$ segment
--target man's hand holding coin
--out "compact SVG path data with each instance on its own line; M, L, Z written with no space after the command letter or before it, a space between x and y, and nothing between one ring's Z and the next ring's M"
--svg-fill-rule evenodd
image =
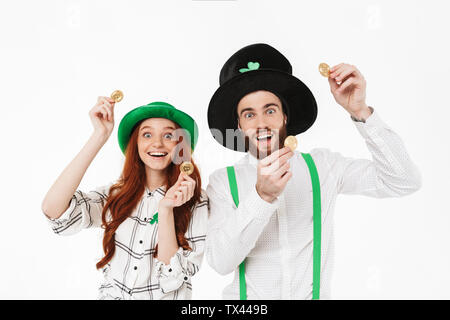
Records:
M337 103L346 109L350 114L352 116L357 119L366 119L370 116L371 112L366 103L366 82L363 76L357 68L353 65L342 63L331 68L330 70L328 79L331 91Z
M290 170L290 165L288 161L294 154L292 150L288 147L284 147L276 151L259 161L257 169L257 177L256 190L262 199L268 202L272 202L281 194L290 178L292 177L292 173Z

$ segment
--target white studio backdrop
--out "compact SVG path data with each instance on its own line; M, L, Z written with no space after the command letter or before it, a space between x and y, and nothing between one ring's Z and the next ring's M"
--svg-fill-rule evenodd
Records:
M0 299L95 299L102 274L94 268L101 255L101 230L84 230L75 236L63 237L53 234L40 209L42 199L52 183L85 143L92 131L88 113L99 95L109 95L114 89L122 89L126 98L115 107L116 126L110 139L96 157L80 185L84 192L118 178L123 164L123 157L117 143L117 126L124 114L133 108L154 101L166 101L187 112L198 122L200 130L199 142L194 157L202 171L203 189L207 186L209 175L216 169L233 163L244 155L226 150L215 142L209 132L206 115L209 100L218 86L219 71L226 59L237 50L250 43L265 42L279 49L291 61L295 75L304 81L315 95L319 108L317 121L310 130L298 136L300 151L307 152L316 147L325 147L351 157L370 158L370 153L346 111L333 100L327 80L318 73L318 64L324 62L333 65L344 62L356 65L367 80L367 103L377 110L381 118L399 134L422 174L423 186L418 192L402 198L376 199L360 196L338 196L335 214L336 257L332 283L332 298L340 299L449 299L450 273L450 211L448 206L450 170L448 93L450 68L448 1L278 1L272 0L198 1L139 1L100 0L6 1L0 3L0 48L1 132L2 142L0 195L1 199L0 250ZM222 289L232 280L232 275L221 276L209 267L205 258L200 273L193 278L193 299L221 299Z

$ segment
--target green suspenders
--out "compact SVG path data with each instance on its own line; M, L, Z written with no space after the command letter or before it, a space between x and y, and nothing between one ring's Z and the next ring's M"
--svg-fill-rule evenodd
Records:
M237 208L239 204L239 198L237 185L234 167L232 166L228 166L227 169L228 178L231 192L233 200L236 206ZM247 294L245 276L245 259L241 262L239 266L239 275L240 295L240 300L247 300Z
M311 155L306 153L301 153L308 166L311 178L313 193L313 294L312 299L315 300L320 298L320 280L321 258L321 206L320 185L317 170ZM238 208L239 202L239 198L237 185L234 167L232 166L227 167L227 171L230 189L234 203ZM239 266L240 300L247 300L247 294L245 278L245 259Z

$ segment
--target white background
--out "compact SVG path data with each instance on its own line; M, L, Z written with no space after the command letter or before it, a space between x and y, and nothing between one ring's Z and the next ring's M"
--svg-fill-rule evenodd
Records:
M449 85L450 63L448 1L262 1L168 1L104 0L4 1L0 2L0 134L2 142L0 198L1 202L0 245L0 299L96 299L101 275L94 266L101 256L101 230L85 230L71 237L54 236L40 209L41 202L49 187L87 140L92 131L88 113L99 95L109 95L114 89L122 89L126 98L116 106L116 127L110 139L93 162L79 188L85 191L117 179L124 161L117 142L117 125L124 114L133 108L154 101L166 101L187 112L199 123L200 132L199 143L194 156L201 169L204 189L213 170L228 165L241 158L242 154L228 151L214 141L207 126L206 110L211 96L218 86L219 71L226 59L243 46L258 42L270 43L286 55L293 65L294 74L305 82L315 95L319 108L317 121L310 130L298 136L300 151L306 152L315 147L326 147L350 157L370 158L370 153L346 111L334 101L326 80L318 72L319 63L324 62L333 65L344 62L356 65L367 80L367 103L377 110L381 118L401 136L413 160L420 167L424 185L418 192L402 198L376 199L360 196L339 196L335 214L336 258L331 296L336 299L449 299L450 273L449 159ZM193 299L220 299L223 287L231 281L231 276L221 276L212 270L205 259L200 273L193 278Z

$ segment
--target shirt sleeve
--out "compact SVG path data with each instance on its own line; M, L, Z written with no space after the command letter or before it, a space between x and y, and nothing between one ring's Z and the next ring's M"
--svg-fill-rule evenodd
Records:
M257 192L255 186L248 192L239 192L240 202L238 208L235 205L232 198L225 167L213 173L210 177L207 189L210 205L210 217L208 223L208 230L206 242L206 258L211 267L219 273L224 275L233 272L251 251L254 247L260 235L279 205L279 200L277 199L270 203L262 199Z
M385 123L381 119L375 110L367 119L365 123L353 121L357 129L363 138L372 156L372 160L347 157L342 156L340 153L327 151L326 161L330 167L329 169L331 173L338 174L337 184L338 193L345 194L356 194L379 198L404 196L412 193L420 189L422 183L421 175L418 168L412 161L401 138ZM324 149L315 149L311 156L318 155L326 150Z
M202 195L200 200L193 209L192 217L189 223L185 236L192 250L185 250L181 246L171 259L167 265L163 262L155 258L155 268L162 293L166 293L177 290L185 283L190 283L191 277L195 275L199 270L203 259L206 235L206 232L209 208L209 202L205 192L202 190Z
M71 200L68 208L59 218L55 219L47 217L49 223L52 229L56 234L63 235L72 235L86 228L96 227L100 227L102 223L102 211L109 193L109 189L112 183L107 185L86 193L80 190L76 191Z

